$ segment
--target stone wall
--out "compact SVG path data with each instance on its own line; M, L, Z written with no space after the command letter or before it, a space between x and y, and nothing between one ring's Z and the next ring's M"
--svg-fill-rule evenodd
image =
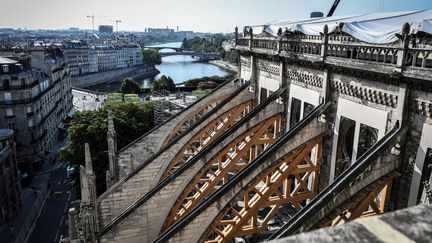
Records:
M309 219L303 226L304 231L312 228L321 219L358 192L367 187L393 170L400 170L403 175L395 180L388 208L400 208L406 206L410 192L411 179L413 167L412 162L416 157L420 142L424 124L432 124L432 100L430 85L417 80L428 76L405 77L388 65L365 64L357 65L353 61L345 62L335 58L330 58L324 62L308 62L279 58L245 52L240 57L242 79L251 80L250 93L236 96L226 105L197 126L183 134L177 143L161 150L163 141L182 118L177 117L133 143L119 154L119 164L125 175L135 166L140 166L138 170L101 197L99 205L102 226L106 225L118 216L123 215L101 237L101 242L150 242L158 236L169 212L184 189L209 160L231 141L272 114L280 112L289 117L291 108L289 100L293 98L294 88L299 87L314 92L314 101L331 102L331 106L326 112L327 127L322 126L315 119L282 148L277 150L268 160L261 164L226 193L218 195L214 202L207 203L202 211L181 227L170 240L177 242L198 242L210 225L241 190L259 174L267 169L270 163L318 135L325 133L324 146L321 165L319 192L334 180L338 149L346 144L338 142L338 136L342 136L340 128L342 117L353 120L355 127L352 150L358 150L360 128L362 124L377 130L377 141L390 131L399 120L408 138L402 137L397 141L401 146L401 157L397 158L389 152L394 143L380 153L380 157L356 180L347 184L334 200L321 208L319 213ZM246 122L242 127L223 137L224 141L212 145L211 149L194 160L183 170L164 184L158 184L162 174L174 156L179 152L186 142L208 123L230 108L247 100L254 99L255 104L259 103L259 91L261 87L274 91L278 87L284 86L289 91L283 97L283 105L268 106L255 117ZM359 157L356 152L342 159L348 159L348 166L354 164ZM218 95L228 94L233 91L227 88L219 90ZM296 97L304 103L311 97ZM158 156L148 160L151 155L160 152ZM205 98L209 100L216 94Z
M252 171L242 178L240 182L235 184L237 185L231 188L228 192L218 198L198 214L185 226L169 239L169 242L200 242L204 240L203 238L207 230L212 223L227 206L231 205L230 202L240 195L242 191L248 185L257 179L260 174L268 169L273 162L278 160L302 146L309 141L319 136L325 132L325 127L314 118L309 124L304 127L292 138L288 140L285 144L275 151L270 152L272 155L253 169Z
M346 202L349 200L357 193L371 185L376 181L391 172L397 169L398 163L398 158L395 156L390 154L390 147L383 156L379 157L371 167L370 171L365 171L359 178L357 181L353 181L351 185L347 187L341 192L336 195L334 195L334 199L324 207L320 209L320 211L310 218L301 226L300 232L305 232L315 228L317 223L334 210L338 208L341 204Z
M283 107L276 102L272 102L271 104L264 108L257 114L246 122L234 132L228 135L222 142L209 146L211 150L199 158L200 159L192 164L180 174L172 179L169 183L159 190L151 197L143 202L117 225L104 235L103 235L100 242L121 242L125 241L132 242L150 242L156 238L160 232L165 221L172 207L184 189L205 164L208 161L216 155L232 141L252 127L275 115L282 112ZM147 171L147 178L152 174L156 174L156 171ZM233 105L240 103L234 100Z
M149 68L145 65L141 65L139 66L131 67L101 72L80 76L72 77L72 87L84 88L95 85L105 83L110 83L120 81L124 78L129 77L136 77L138 76L141 77L158 75L159 71Z
M368 217L353 221L343 225L299 234L276 240L269 242L274 243L292 243L303 242L322 243L345 242L356 242L361 240L363 242L380 242L388 240L390 238L397 242L429 242L432 231L430 226L432 223L432 217L429 216L432 212L432 205L421 205L406 209L384 214L379 216Z
M414 205L408 205L410 194L413 194L410 187L412 182L413 173L422 174L422 168L419 168L415 171L416 164L419 164L421 158L417 158L421 140L424 136L428 137L432 136L432 134L423 134L423 128L425 124L432 125L432 93L416 90L416 87L413 87L408 96L406 115L406 123L410 128L407 133L407 138L406 143L404 146L405 150L404 157L401 169L404 172L396 185L395 190L392 196L395 200L395 209L399 209Z
M388 75L360 72L356 72L348 69L332 68L325 68L321 65L299 63L281 59L270 59L266 60L262 55L256 55L252 59L250 53L245 53L240 56L242 74L242 78L246 79L250 76L254 77L258 82L259 93L261 87L269 88L269 79L281 86L285 83L289 90L287 114L288 127L289 127L291 107L291 99L294 97L302 102L310 103L310 95L300 94L294 94L292 89L294 85L310 91L318 92L320 102L326 100L334 103L327 114L327 120L331 122L332 126L328 132L331 136L325 141L321 171L320 184L320 190L324 189L333 179L334 175L332 171L332 164L336 161L332 161L333 151L337 145L337 128L339 121L337 114L339 109L338 104L339 100L353 102L359 110L353 111L353 113L363 113L366 119L373 120L377 118L368 113L371 107L375 112L384 111L387 115L387 119L380 128L373 127L380 130L380 137L391 129L397 121L401 119L403 109L405 108L404 99L404 85L397 78L393 78ZM423 118L422 121L416 120L414 130L420 130L421 133ZM354 120L358 123L362 122L353 117L346 117ZM426 104L421 112L428 110L428 105ZM242 71L249 70L247 74ZM422 100L427 100L424 96ZM336 137L336 141L332 140Z
M215 92L199 101L191 107L188 108L160 126L145 134L121 150L118 155L118 165L120 173L120 179L132 171L132 169L137 167L142 163L148 160L153 155L162 148L165 141L173 131L180 121L190 116L195 112L202 110L212 102L219 99L223 99L238 88L232 81L219 89ZM195 134L184 134L190 137ZM200 125L206 125L205 121ZM182 145L181 141L178 145Z
M221 108L213 112L207 120L199 124L194 128L186 133L178 141L164 149L157 157L146 162L147 164L138 171L134 176L123 181L107 193L103 195L99 198L99 204L101 225L104 226L123 211L130 205L138 199L143 196L152 188L158 184L164 171L171 161L185 144L196 134L202 130L207 124L214 120L227 111L244 102L252 100L252 94L245 88L241 93ZM184 116L181 116L168 123L151 133L125 150L120 153L120 161L126 161L129 156L126 155L129 153L135 153L134 157L139 153L145 153L147 148L156 148L161 146L161 144L170 133L173 127ZM228 85L214 94L217 96L227 94L233 91L231 85ZM198 109L201 104L196 104Z

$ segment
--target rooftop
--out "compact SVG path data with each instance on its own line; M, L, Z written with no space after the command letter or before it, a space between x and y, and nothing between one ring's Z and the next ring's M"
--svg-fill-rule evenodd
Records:
M16 64L17 62L18 61L12 60L12 59L0 56L0 64Z
M408 11L400 12L378 13L348 16L314 18L298 21L283 21L265 25L251 26L246 26L245 30L253 30L253 34L260 34L264 33L276 37L280 29L286 32L300 32L307 35L321 35L326 24L330 32L340 31L346 33L362 41L377 44L384 44L394 42L398 40L397 36L402 34L402 28L406 22L411 26L411 34L416 34L422 32L432 34L432 10L421 10L419 11Z

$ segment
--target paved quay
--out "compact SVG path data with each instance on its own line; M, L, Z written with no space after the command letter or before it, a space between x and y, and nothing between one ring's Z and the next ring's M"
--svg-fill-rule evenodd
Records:
M213 65L214 65L234 73L238 72L238 67L226 61L218 60L213 60L208 62Z
M98 94L94 92L86 91L79 89L74 89L76 88L72 89L73 99L73 104L76 110L80 111L85 110L95 110L101 106L103 102L106 98L106 94L102 93Z

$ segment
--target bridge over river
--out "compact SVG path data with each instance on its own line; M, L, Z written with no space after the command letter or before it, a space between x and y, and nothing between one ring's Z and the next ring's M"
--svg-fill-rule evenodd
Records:
M165 46L161 47L157 46L159 47L146 47L146 49L152 49L158 51L162 57L172 56L185 55L199 58L201 60L206 61L219 59L220 57L219 53L209 52L196 52L189 49L187 49L179 47L168 47L170 46L165 47ZM162 50L174 50L171 52L159 52Z

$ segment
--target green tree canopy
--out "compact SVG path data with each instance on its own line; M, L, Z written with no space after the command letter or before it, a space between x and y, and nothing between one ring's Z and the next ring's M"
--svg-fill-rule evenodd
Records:
M235 50L230 50L230 51L226 53L226 58L230 63L237 64L239 56L238 57L238 52Z
M70 165L76 168L80 165L84 165L84 144L89 142L93 163L93 167L96 177L97 192L99 195L106 190L105 174L109 167L108 163L107 146L107 119L108 109L111 109L113 113L115 129L117 133L117 139L118 149L122 148L142 135L153 128L153 106L149 104L123 103L119 103L114 105L107 105L95 111L80 111L75 114L68 129L68 143L60 152L60 156L64 159L68 161ZM73 182L79 183L79 173L74 173L72 177ZM78 169L74 170L78 172Z
M172 77L166 77L164 74L162 77L157 80L153 81L152 91L159 91L164 90L172 92L174 92L176 91L176 87L174 81L170 78Z
M162 63L162 59L160 54L158 51L151 49L142 49L142 51L143 59L151 65L154 66L154 65L158 65Z
M124 80L123 78L122 84L120 90L121 93L126 94L136 94L140 93L140 87L138 83L132 78L125 78Z
M188 80L184 82L185 86L188 87L199 87L197 86L201 83L210 82L208 81L214 82L218 85L219 85L233 78L233 76L232 74L228 74L228 75L222 77L218 76L206 76L201 78L193 79Z
M205 38L196 37L189 39L183 39L182 45L181 47L185 49L189 49L196 52L210 52L217 53L215 52L222 54L224 51L222 47L222 42L224 39L223 35L213 35L210 41Z
M216 82L212 81L202 81L204 82L200 82L197 87L199 90L203 90L210 89L210 90L215 88L219 85Z

